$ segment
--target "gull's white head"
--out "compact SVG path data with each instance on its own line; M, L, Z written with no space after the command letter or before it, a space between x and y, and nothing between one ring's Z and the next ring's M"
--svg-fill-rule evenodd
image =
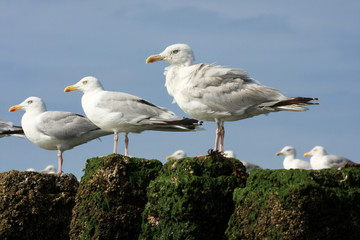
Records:
M305 157L310 156L322 156L327 155L326 151L325 151L324 147L320 146L315 146L311 151L304 154Z
M51 165L48 165L46 168L40 171L42 173L56 173L56 169L55 166Z
M186 157L186 153L182 150L178 150L176 151L171 155L165 158L168 160L175 159L181 159Z
M153 55L147 58L146 63L150 63L162 60L168 62L173 65L177 65L188 66L192 64L192 63L195 59L191 47L186 44L173 44L175 45L168 46L162 53L155 55Z
M13 112L22 109L28 112L31 111L37 111L41 112L46 111L46 107L44 102L43 102L41 98L35 97L29 97L21 103L17 105L15 105L9 108L9 112Z
M89 76L82 78L80 81L73 85L67 86L64 90L64 92L68 92L76 90L79 90L85 93L88 92L96 90L103 90L103 88L101 84L97 78L90 76Z
M281 151L276 153L276 156L283 155L287 156L291 156L295 157L296 153L296 151L294 147L290 146L285 146Z
M225 151L224 152L224 156L227 158L235 158L236 157L233 151L229 150Z

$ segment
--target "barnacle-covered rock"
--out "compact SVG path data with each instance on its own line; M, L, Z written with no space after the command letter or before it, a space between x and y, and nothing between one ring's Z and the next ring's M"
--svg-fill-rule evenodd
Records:
M150 160L126 157L118 154L113 154L105 157L89 159L87 162L85 173L81 180L76 199L76 204L73 210L73 218L71 224L70 238L75 240L82 239L137 239L141 229L142 220L141 215L147 202L146 191L149 182L157 176L162 164L157 160Z
M0 239L5 240L13 240L11 239L23 240L27 239L32 240L69 239L69 230L72 213L72 209L75 204L75 196L79 184L75 176L71 174L58 175L56 174L46 174L34 172L21 172L14 170L0 173Z
M176 160L171 160L164 165L158 177L150 183L148 190L148 201L143 216L142 234L139 239L162 239L166 240L177 239L223 239L229 218L234 209L234 204L232 198L234 189L240 187L244 187L247 176L246 169L239 160L225 158L220 154L212 151L208 157L188 158Z
M360 239L360 168L347 168L340 170L335 169L313 170L265 170L257 169L252 171L245 188L235 190L234 197L236 208L230 220L227 235L229 239Z

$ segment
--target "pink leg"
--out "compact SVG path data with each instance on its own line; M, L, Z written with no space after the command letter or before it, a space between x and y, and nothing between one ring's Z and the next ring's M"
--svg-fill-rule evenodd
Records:
M118 138L118 134L116 131L114 134L114 149L113 153L117 153L117 148Z
M219 133L220 137L220 152L223 153L224 151L224 138L225 132L223 124L223 122L221 122L220 131L220 135Z
M62 152L61 150L58 150L58 155L57 153L58 157L58 170L57 174L61 175L62 173L62 167L63 163Z
M129 142L128 133L125 133L125 141L124 139L125 145L125 156L128 156L128 144Z
M218 151L219 142L219 138L221 133L221 124L218 119L215 119L217 124L216 135L215 142L214 151Z

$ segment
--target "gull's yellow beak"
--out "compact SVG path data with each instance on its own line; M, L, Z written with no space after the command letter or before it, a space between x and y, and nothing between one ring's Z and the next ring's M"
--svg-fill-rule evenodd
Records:
M160 55L153 55L151 56L150 56L146 59L146 63L151 63L165 59L164 58L164 57Z
M78 89L80 87L78 87L74 85L69 85L71 86L67 86L64 90L64 92L68 92L73 91Z
M312 153L308 152L304 154L304 157L307 157L311 155L311 154Z
M166 160L170 160L174 158L172 156L168 156L167 155Z
M277 151L276 156L283 155L283 153L282 152L278 152Z
M8 111L11 112L12 112L22 109L22 106L18 105L13 105L15 106L10 107Z

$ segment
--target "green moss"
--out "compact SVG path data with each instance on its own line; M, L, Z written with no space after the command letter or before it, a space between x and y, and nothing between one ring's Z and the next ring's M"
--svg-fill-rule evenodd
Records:
M92 158L87 160L85 172L81 179L82 184L85 184L98 169L100 167L104 166L105 163L107 158L113 156L111 155L108 156L103 158L98 157Z
M244 187L247 176L245 169L240 161L233 159L227 159L217 155L211 157L195 158L188 158L177 160L171 160L164 165L158 177L150 183L148 190L148 201L143 216L142 233L139 239L219 239L223 239L228 220L234 208L232 197L233 190L238 187Z
M146 189L150 181L156 177L162 166L160 161L125 157L117 154L113 154L102 158L94 158L88 160L84 176L81 180L80 186L76 198L76 204L74 208L70 234L71 239L137 239L141 228L141 214L147 201L146 194Z
M235 211L230 220L226 235L231 239L260 239L264 238L273 239L340 239L346 235L350 239L360 239L360 231L358 231L360 224L360 169L348 168L341 170L333 169L317 170L267 170L255 169L251 173L245 188L234 190Z
M86 240L90 239L95 235L96 223L96 216L91 216L84 229L80 239L82 240ZM84 217L82 220L85 220ZM86 221L82 221L84 222Z

